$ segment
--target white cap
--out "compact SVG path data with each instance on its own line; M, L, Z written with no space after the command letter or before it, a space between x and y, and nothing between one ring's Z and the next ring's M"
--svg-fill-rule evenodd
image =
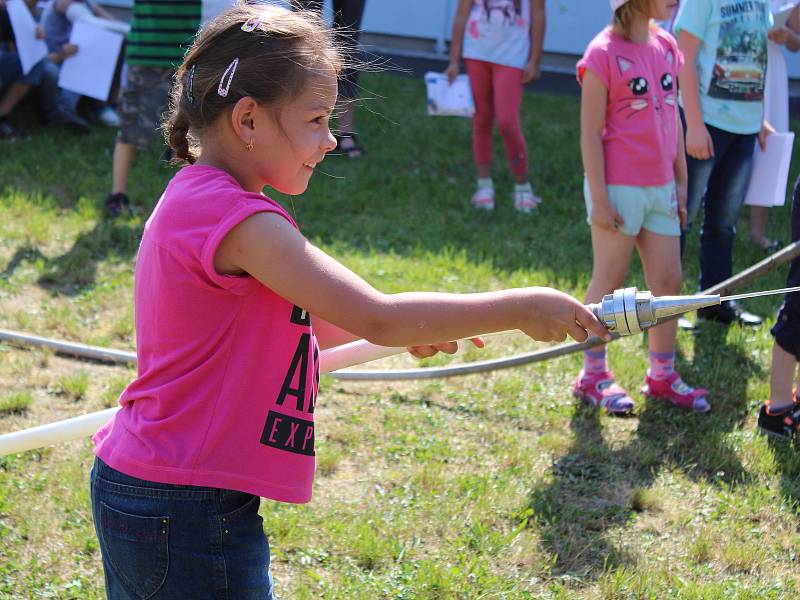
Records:
M629 0L610 0L610 4L612 12L614 12L621 6L627 2Z

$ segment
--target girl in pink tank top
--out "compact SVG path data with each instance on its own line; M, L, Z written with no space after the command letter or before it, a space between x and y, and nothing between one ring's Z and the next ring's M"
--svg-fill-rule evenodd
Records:
M342 62L329 30L317 15L257 5L237 5L204 26L177 72L165 133L178 158L190 164L172 178L146 225L137 260L135 298L138 375L119 398L122 408L95 436L97 460L92 475L92 504L110 598L175 598L238 597L244 587L252 597L270 598L269 550L258 513L259 496L296 504L310 501L315 464L315 409L317 405L319 349L363 338L384 346L405 346L418 358L457 350L456 340L498 331L518 329L538 340L586 339L589 332L605 337L609 334L589 310L569 295L547 288L525 288L472 294L382 293L309 242L283 208L261 192L267 186L289 195L303 194L317 166L336 144L329 128Z

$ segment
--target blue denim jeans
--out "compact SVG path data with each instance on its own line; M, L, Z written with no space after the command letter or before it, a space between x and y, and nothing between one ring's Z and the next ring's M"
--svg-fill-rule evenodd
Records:
M794 355L800 362L800 293L790 293L785 296L784 302L777 316L776 321L771 330L777 344L784 350ZM791 222L792 242L800 241L800 177L794 187L791 215ZM787 280L786 287L800 286L800 256L791 261Z
M737 220L745 198L751 175L756 134L736 134L706 125L713 142L714 156L706 160L697 160L687 155L688 181L687 224L681 239L681 250L683 254L685 239L697 217L700 207L704 205L704 216L700 237L700 288L705 289L730 277L733 271L733 246Z
M246 493L222 489L154 483L125 475L96 458L91 474L92 511L103 562L107 599L112 600L176 599L209 600L272 600L272 579L269 570L269 547L258 511L260 498Z

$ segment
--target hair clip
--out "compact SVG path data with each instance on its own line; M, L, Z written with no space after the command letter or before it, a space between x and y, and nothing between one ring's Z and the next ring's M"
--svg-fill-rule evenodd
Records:
M252 16L241 26L241 30L247 32L251 32L255 30L260 24L262 20L262 16Z
M237 56L228 66L225 71L224 71L218 87L218 95L223 98L227 96L237 67L240 59Z
M186 90L187 97L190 103L190 104L194 105L195 99L193 92L193 82L195 74L195 64L193 64L190 69L187 77Z

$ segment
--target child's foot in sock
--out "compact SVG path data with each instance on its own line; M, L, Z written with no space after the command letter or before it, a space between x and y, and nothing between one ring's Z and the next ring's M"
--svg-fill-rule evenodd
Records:
M703 388L694 388L685 383L674 369L667 378L658 379L648 370L641 392L647 396L666 399L675 406L696 412L704 413L710 411L711 407L708 401L709 391Z
M633 410L635 405L633 400L625 390L615 382L613 373L608 370L591 374L581 370L577 377L573 387L573 395L588 404L601 407L614 415L624 415L629 413Z

